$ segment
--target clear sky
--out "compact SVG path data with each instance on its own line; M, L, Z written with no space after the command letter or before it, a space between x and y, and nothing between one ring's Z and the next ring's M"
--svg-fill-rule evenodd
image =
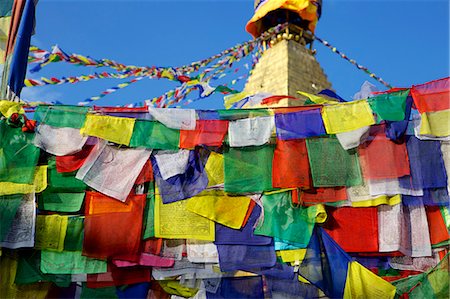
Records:
M97 58L109 58L125 64L148 66L179 66L211 56L238 43L251 39L244 26L253 14L253 0L40 0L37 7L36 32L31 43L49 51L52 45L57 44L68 53L77 53ZM325 40L396 87L405 87L449 76L449 0L323 0L323 12L315 34ZM314 47L318 52L316 57L338 94L347 99L351 98L365 80L377 85L380 89L384 87L316 41ZM102 79L74 84L28 88L23 89L22 98L35 101L59 101L65 104L75 104L123 81L114 79ZM127 104L158 96L177 86L172 82L145 79L98 101L97 105L110 106ZM53 77L72 76L92 73L101 69L74 66L63 63L48 65L33 77ZM183 108L222 108L222 95L215 95Z

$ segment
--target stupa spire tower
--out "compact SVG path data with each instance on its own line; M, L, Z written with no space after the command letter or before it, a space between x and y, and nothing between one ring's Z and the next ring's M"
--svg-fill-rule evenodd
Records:
M320 65L315 58L312 46L314 40L313 33L321 13L321 0L255 0L255 12L252 18L246 25L246 30L256 38L270 28L279 24L289 23L287 27L281 32L270 40L264 41L265 50L255 67L245 86L244 91L250 94L261 92L268 92L278 95L288 95L298 97L297 90L304 91L315 94L322 90L331 88L331 84ZM290 101L286 100L279 105L285 106L298 105L298 101Z

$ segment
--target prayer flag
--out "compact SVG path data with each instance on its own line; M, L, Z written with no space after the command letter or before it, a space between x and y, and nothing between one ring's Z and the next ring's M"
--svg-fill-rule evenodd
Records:
M268 195L263 195L262 200L263 204L264 216L263 222L259 223L255 230L255 234L276 237L280 239L290 241L303 246L306 247L309 242L318 215L316 206L305 208L301 206L293 207L290 192L280 192Z
M212 190L210 191L205 191L187 200L186 206L187 210L212 220L223 225L236 229L240 229L242 227L251 199L245 196L233 196L222 191L218 190Z
M347 207L333 208L331 207L327 209L328 215L328 219L324 226L324 228L329 235L338 243L341 248L347 252L378 252L379 247L378 236L378 216L376 207L359 208Z
M351 257L320 227L316 227L313 233L306 250L306 254L298 269L298 273L309 282L323 291L328 298L341 298L343 297L347 274L348 264L351 260Z
M358 152L360 159L361 166L363 174L366 179L381 179L396 178L408 175L410 174L408 155L405 143L395 143L387 138L384 131L384 126L372 126L369 133L370 135L367 141L358 148Z
M321 111L324 124L328 134L335 134L355 130L362 127L376 124L370 107L366 100L352 101L354 102L341 103L333 105L324 106Z
M52 215L38 215L36 223L36 231L35 248L43 250L48 250L57 251L61 252L64 248L64 242L68 221L68 216Z
M220 147L228 131L228 121L220 120L197 120L195 130L180 130L180 148L192 149L196 146L200 145L209 146L215 146Z
M261 117L249 118L232 121L230 121L228 129L228 136L230 148L231 147L260 146L269 143L271 136L275 126L274 120L273 116L267 116L265 117Z
M315 187L353 186L362 184L362 179L358 156L356 152L347 151L343 149L336 138L329 137L331 138L314 138L306 139L306 143L308 152L308 156L310 164L313 183Z
M180 130L170 128L161 123L156 121L136 120L132 136L130 142L130 147L143 147L152 149L171 150L176 150L179 148L180 136Z
M215 232L214 227L214 222L208 219L191 212L186 209L187 201L178 201L171 203L163 204L158 190L156 190L155 197L155 236L158 237L170 239L193 239L214 241Z
M83 255L90 257L99 259L114 258L134 261L139 258L139 250L141 241L142 219L146 198L145 194L129 196L126 204L101 194L94 192L88 192L86 199L86 217L84 223Z
M238 193L253 192L260 192L272 189L272 163L274 150L272 146L267 145L263 146L254 147L234 148L230 147L224 151L224 163L225 183L224 188L226 192L234 192Z
M420 113L441 111L450 109L450 77L440 79L428 82L423 84L417 85L413 85L411 92L415 105Z
M82 274L103 273L107 271L107 265L106 261L99 260L90 258L82 255L81 251L65 251L59 252L42 250L41 253L41 261L40 268L43 273L56 274Z
M125 118L101 115L87 114L85 122L83 126L80 130L80 133L83 135L93 136L101 138L118 144L129 145L133 132L134 125L136 120L133 118Z
M159 194L162 198L164 203L168 203L189 198L203 191L208 186L208 178L205 170L205 166L209 153L206 149L198 148L195 150L189 151L188 162L185 171L182 173L171 177L165 180L162 176L155 158L152 158L152 162L155 180L155 182L159 190Z
M272 171L272 181L273 187L286 188L310 187L312 184L306 143L304 139L292 140L285 140L277 139L274 153Z
M33 142L36 146L49 153L58 156L63 156L73 154L80 151L82 149L88 138L89 137L82 136L79 129L69 128L63 128L53 127L45 124L41 124L36 127L35 133L35 137Z
M391 299L395 297L396 288L391 284L375 274L357 262L354 261L349 263L343 298L347 299L354 298L382 298Z
M0 181L22 184L32 184L36 166L39 158L40 150L32 142L34 134L22 132L21 128L15 128L7 124L6 120L0 120Z
M318 109L313 109L295 112L283 113L275 113L275 121L277 138L283 140L288 140L292 139L305 138L317 136L322 136L326 134L324 126L320 112L321 108L316 108Z
M151 150L145 149L137 149L123 148L107 145L106 141L99 141L77 173L76 178L83 181L89 186L96 190L124 202L130 193L138 176L151 154Z
M405 116L406 103L406 99L409 93L409 89L390 93L386 93L380 94L374 97L367 100L371 108L377 115L379 120L396 121L400 121L404 120Z
M148 110L151 116L156 120L168 127L172 129L195 130L196 124L196 111L192 109L163 108L155 108L149 105Z
M55 106L39 105L36 109L34 114L34 118L38 123L45 124L49 126L61 128L70 128L81 129L86 119L86 115L90 107L73 106L53 105Z

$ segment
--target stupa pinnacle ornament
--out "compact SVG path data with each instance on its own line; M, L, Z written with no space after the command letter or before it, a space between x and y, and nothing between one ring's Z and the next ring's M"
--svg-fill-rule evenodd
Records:
M331 84L320 65L314 57L315 52L312 48L314 38L313 33L321 13L321 0L255 0L255 12L251 20L247 23L246 30L256 38L268 29L279 24L289 23L285 30L270 40L266 40L263 45L266 49L254 69L245 86L244 91L248 94L254 94L260 92L267 92L277 95L286 95L298 97L297 90L315 94L324 89L331 89ZM275 106L294 106L301 105L302 101L285 99Z

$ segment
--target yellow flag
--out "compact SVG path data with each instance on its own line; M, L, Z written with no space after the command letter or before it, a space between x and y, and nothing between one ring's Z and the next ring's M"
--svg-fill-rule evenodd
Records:
M0 100L0 113L4 116L8 118L14 113L22 114L26 113L25 112L21 104L20 103L4 100Z
M301 263L303 260L306 254L306 248L300 248L302 249L282 250L277 251L277 255L281 258L284 263L294 263L296 262Z
M358 298L373 299L383 299L394 298L396 289L393 285L386 281L369 270L357 262L350 262L348 268L347 277L345 286L344 291L344 299Z
M226 109L230 109L233 104L243 99L248 96L248 94L244 92L240 92L240 93L233 94L224 96L224 105Z
M308 219L315 219L315 222L318 223L323 223L326 221L327 217L327 214L324 205L320 204L316 204L315 207L317 209L308 209Z
M390 196L384 195L365 200L361 201L354 201L351 203L352 207L369 207L378 206L384 204L393 206L401 203L401 196L399 193L398 195Z
M5 59L5 55L8 38L8 34L11 22L11 16L3 16L5 17L0 17L0 64L4 64Z
M186 208L190 211L224 225L235 229L239 229L241 228L250 203L251 198L244 196L231 196L220 190L213 190L209 191L205 191L187 200Z
M326 106L323 107L321 112L323 121L328 134L334 134L346 132L358 129L365 126L369 126L375 123L371 108L365 99L357 101Z
M167 204L163 204L158 190L156 188L155 193L155 237L171 239L195 239L211 241L215 241L215 229L214 222L206 218L189 211L186 209L187 201L183 200Z
M135 118L127 118L108 116L91 114L87 114L85 122L83 126L80 130L80 134L98 137L118 144L129 145L133 132L135 122Z
M47 165L43 166L37 166L34 176L34 180L33 184L23 184L8 182L0 182L0 195L22 194L37 193L41 192L45 190L47 186Z
M57 251L59 252L63 251L64 247L64 241L66 234L68 222L68 216L52 215L38 215L36 219L36 229L35 248L43 250Z
M224 159L222 154L214 153L216 152L211 152L211 153L205 166L205 170L207 174L208 178L208 187L217 185L225 183L224 182Z
M450 110L441 110L443 111L431 112L425 112L421 114L420 134L427 135L431 135L440 137L449 136L450 134Z
M331 100L321 96L315 95L305 92L301 91L297 91L297 93L306 97L316 104L336 104L340 103L336 100Z
M184 285L180 284L180 282L176 280L160 280L158 282L165 292L169 294L183 297L188 298L194 297L198 291L198 289L196 288L191 288Z

